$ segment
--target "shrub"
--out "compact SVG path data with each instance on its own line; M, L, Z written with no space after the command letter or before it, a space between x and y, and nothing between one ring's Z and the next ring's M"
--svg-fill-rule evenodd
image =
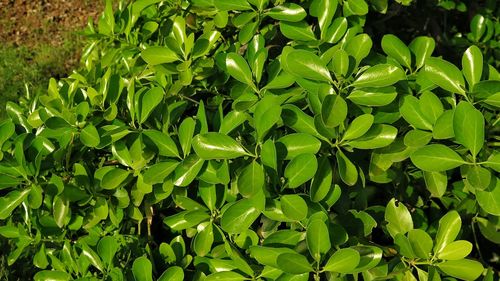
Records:
M11 278L43 280L333 280L412 280L495 279L495 249L500 241L499 230L500 202L500 154L498 150L500 73L490 63L493 55L473 44L463 52L461 67L433 54L436 45L433 37L419 36L406 43L390 33L375 41L364 31L367 15L375 13L364 0L330 1L201 0L183 1L142 0L120 5L115 13L109 0L97 27L90 23L86 31L90 41L83 53L82 69L59 81L51 79L47 92L32 98L24 105L7 103L8 120L0 123L0 233ZM370 1L380 13L385 1ZM27 264L34 264L36 271L26 271Z

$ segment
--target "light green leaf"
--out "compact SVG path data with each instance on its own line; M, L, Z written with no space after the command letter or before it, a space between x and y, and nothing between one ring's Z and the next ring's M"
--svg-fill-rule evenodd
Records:
M283 68L286 71L297 77L320 81L331 82L332 79L328 70L319 57L313 53L309 51L303 50L292 50L285 56Z
M443 250L436 256L440 259L447 260L459 260L464 258L468 255L469 255L472 250L473 246L471 242L464 240L458 240L453 242L452 242L444 247Z
M54 219L56 223L59 228L63 228L69 220L68 216L70 213L69 203L67 199L57 196L54 198L53 205L53 213Z
M71 275L67 273L62 271L52 270L53 271L48 270L44 270L36 273L34 277L33 276L34 281L48 281L46 280L55 281L68 281L72 279Z
M184 272L182 268L178 266L172 266L168 268L167 268L158 279L158 281L183 281L184 279Z
M424 231L420 229L413 229L408 232L408 239L410 243L414 253L415 253L417 257L424 259L429 259L433 246L433 241L431 237Z
M307 15L306 11L300 5L293 3L284 3L281 5L275 6L264 14L271 17L274 19L282 21L297 22L303 20Z
M152 143L156 146L158 150L158 154L162 156L173 157L180 157L178 148L176 144L170 136L166 134L159 131L153 130L143 130L143 134L152 141Z
M115 189L117 188L127 179L130 174L130 172L119 168L113 168L107 172L103 177L101 183L101 187L108 190Z
M419 101L416 97L409 95L404 95L400 100L399 111L404 119L411 125L416 129L427 130L431 131L434 125L424 116L423 112L425 112L430 109L427 108L426 111L421 110L421 105Z
M28 188L21 191L17 190L12 191L3 197L0 198L0 220L4 220L11 216L11 214L15 208L19 206L26 198L29 194L31 190Z
M298 195L294 194L284 195L280 198L281 206L284 215L291 220L300 221L306 218L308 210L308 207L304 199Z
M343 182L350 186L354 185L357 181L358 177L358 173L356 167L346 155L340 150L338 150L336 154L335 154L339 171L340 176Z
M280 118L281 112L281 108L280 103L277 97L273 95L266 96L257 103L254 114L254 124L258 137L259 141L263 140L266 133L277 123Z
M342 138L344 141L358 138L362 136L366 133L367 133L370 128L373 124L374 120L374 116L370 114L362 114L364 115L360 115L353 120L349 125L346 130Z
M358 265L360 261L360 256L359 252L350 248L344 248L337 251L329 258L324 267L323 270L326 271L341 273L346 274L344 273L352 272Z
M283 253L278 256L277 261L278 268L285 272L292 274L300 274L313 271L312 267L309 263L306 257L302 255L294 253Z
M426 77L432 81L435 84L444 89L453 93L456 93L464 95L465 82L461 72L456 66L449 62L439 58L430 57L426 60L424 69L427 74Z
M192 154L187 157L176 167L174 172L173 181L174 185L183 187L189 185L196 177L199 173L203 165L205 160L201 158L196 154Z
M369 68L364 72L353 82L352 86L360 88L361 87L383 87L392 85L401 80L407 79L405 73L399 68L393 65L387 64L379 64Z
M481 51L476 45L472 45L465 51L462 57L462 71L468 83L469 90L473 89L475 84L480 81L482 75L483 69L483 56Z
M398 234L405 234L409 231L413 229L413 221L410 213L404 204L401 202L396 203L396 201L393 197L389 202L386 207L385 212L384 219L388 222L387 229L390 235L394 238Z
M132 271L135 281L153 281L152 274L152 265L148 258L147 259L144 255L134 260L132 267Z
M362 88L353 90L347 98L356 104L366 106L384 106L389 104L394 101L398 94L394 86L387 86L389 87L373 88Z
M222 229L228 233L240 233L248 229L251 225L259 216L261 212L260 206L256 206L254 201L249 199L241 199L234 204L229 207L222 215L221 221L221 225Z
M484 131L485 129L485 121L482 113L469 103L462 100L455 109L453 120L453 126L456 141L469 149L474 158L479 152L483 146L485 135Z
M480 276L484 269L481 263L473 260L465 259L460 260L452 261L447 261L442 263L436 264L444 273L457 278L465 280L475 280Z
M453 169L462 165L466 163L454 150L444 145L440 144L432 144L423 147L414 152L410 157L413 163L420 169L424 171L434 172L438 172Z
M152 112L159 104L162 101L164 93L162 89L163 88L157 87L149 90L141 95L139 103L139 107L137 111L140 115L139 114L138 119L139 123L144 123Z
M367 34L363 33L355 36L347 41L344 47L344 50L350 55L354 57L356 61L356 65L359 65L362 60L369 54L373 44L371 39Z
M287 38L292 40L303 41L315 41L316 39L315 35L311 28L306 21L290 22L284 21L280 21L279 25L281 33Z
M439 221L439 225L436 236L435 240L434 253L438 254L449 244L454 241L458 234L461 228L461 219L457 211L450 211L442 217Z
M338 126L343 123L347 115L348 108L345 100L339 95L334 94L328 95L324 98L322 105L321 111L321 115L323 119L323 123L328 127L333 128Z
M409 47L411 51L415 54L416 61L415 64L417 69L421 68L424 64L427 59L431 56L433 51L435 47L435 42L433 38L432 37L422 36L418 36L420 37L416 37L410 44Z
M319 262L322 255L326 254L330 249L331 245L328 228L324 221L320 219L312 219L308 224L306 230L306 240L309 251L311 255L315 260Z
M217 272L209 275L203 280L208 281L240 281L247 280L249 279L240 274L236 272L230 271L223 271L221 272Z
M223 134L212 132L208 132L210 133L200 134L195 136L192 143L193 148L196 154L201 158L206 160L215 159L231 159L247 155L249 155L241 145L236 141L230 137Z
M316 154L319 150L321 146L321 142L317 139L309 134L301 133L293 133L284 136L277 140L276 148L279 152L283 153L283 158L286 160L290 160L301 154L309 153L312 154Z
M446 191L448 183L448 181L446 172L428 172L424 171L423 174L426 186L428 190L434 198L435 197L440 198L443 196Z
M205 222L205 223L198 225L197 230L198 228L198 233L195 237L193 243L193 249L195 253L199 256L204 256L208 254L211 250L214 241L214 237L213 226L211 222Z
M183 156L185 157L190 154L191 150L191 146L196 126L196 122L193 118L189 117L183 120L180 125L178 129L178 135L180 144L183 152Z
M306 153L297 156L292 159L288 164L285 169L284 175L288 180L288 188L296 188L313 178L317 170L318 166L317 160L314 154Z
M114 237L108 236L104 236L99 242L97 246L97 251L104 264L108 266L108 267L112 265L112 262L115 255L119 248L119 246Z
M231 0L216 0L218 1L213 1L213 2L218 10L222 11L243 10L251 10L252 8L248 2L247 0L241 0L237 1Z
M411 68L411 55L410 50L399 38L392 34L387 34L382 37L381 45L384 52L389 56L397 60L399 64L409 69Z
M311 182L310 193L311 200L314 202L318 202L322 200L327 196L331 189L333 177L333 168L328 157L322 156L319 160L318 166L318 170L315 175Z
M80 139L85 146L90 147L95 147L99 144L100 140L99 134L97 130L92 124L88 124L81 132L80 135Z
M348 141L347 144L354 148L361 149L374 149L384 147L389 145L395 140L397 133L397 129L392 126L384 124L375 124L362 136L358 138Z
M235 53L228 53L226 59L226 64L227 72L234 78L239 81L255 88L252 78L252 74L249 66L245 59L241 56Z
M159 46L153 46L147 48L141 52L141 56L148 64L152 65L156 65L166 63L170 63L175 62L180 60L176 53L168 48L167 47Z
M344 17L337 17L329 27L325 35L324 36L323 40L329 43L337 43L346 33L348 26L348 22L346 18Z
M265 180L265 176L263 167L258 163L254 160L242 170L241 174L239 175L237 183L239 192L243 197L251 197L256 194L262 191L264 186Z
M476 194L476 199L479 204L483 210L490 214L497 216L500 216L500 179L499 181L497 177L497 181L495 186L492 191L488 191L478 190Z

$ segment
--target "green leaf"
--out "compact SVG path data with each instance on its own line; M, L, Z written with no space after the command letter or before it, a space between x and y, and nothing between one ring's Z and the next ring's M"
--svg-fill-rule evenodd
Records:
M405 73L399 68L393 65L387 64L379 64L369 68L358 77L352 84L352 86L360 88L363 87L383 87L392 85L401 80L407 79Z
M228 134L239 126L243 124L250 117L244 112L239 111L233 110L235 111L230 111L223 119L221 125L219 129L219 133L224 134Z
M140 124L144 123L152 112L159 104L162 101L164 93L162 89L160 87L156 87L149 90L140 96L139 107L137 111L140 115L138 116L138 120Z
M168 135L159 131L153 130L143 130L143 134L152 141L152 143L156 146L158 150L158 154L162 156L173 157L180 157L178 148L172 138Z
M453 277L465 280L474 280L478 278L482 273L484 269L481 263L473 260L465 259L460 260L452 261L447 261L436 265L445 273Z
M211 222L205 222L205 223L198 225L197 229L199 230L198 234L195 237L193 243L193 249L198 256L205 256L211 251L212 245L214 241L214 237L213 226Z
M308 210L307 204L303 198L295 194L289 195L284 195L280 198L281 206L284 215L288 218L295 221L300 221L306 218Z
M132 267L132 272L135 280L138 281L153 281L152 272L152 265L148 258L147 259L144 255L134 260Z
M119 168L113 168L107 172L103 177L101 183L101 187L108 190L115 189L119 187L126 180L130 174L130 172Z
M426 186L431 195L435 197L440 198L443 196L446 191L448 185L448 181L446 172L425 172L424 170L423 174Z
M369 131L370 128L373 124L374 120L374 116L370 114L364 114L358 116L350 123L345 132L342 138L344 141L358 138L362 136Z
M464 95L465 82L461 72L456 66L449 62L438 58L431 57L426 60L424 69L427 74L426 77L432 81L435 84L444 89L453 93L456 93Z
M410 44L409 47L411 51L415 54L416 61L415 64L417 69L421 68L424 64L427 59L431 56L433 51L435 47L435 42L433 38L432 37L422 36L418 36L420 37L416 37Z
M294 254L297 253L293 250L289 248L280 248L260 246L253 246L249 248L250 255L254 258L261 264L278 268L277 262L278 256L285 253L290 253Z
M352 14L362 16L362 15L366 15L368 12L368 5L365 0L347 0L344 4L344 14Z
M45 281L49 280L54 281L68 281L72 279L71 275L67 273L62 271L52 270L53 271L48 270L45 270L37 272L33 278L36 281Z
M469 103L462 100L455 109L453 120L453 126L456 141L469 149L473 156L475 158L483 146L485 135L484 133L485 129L485 121L482 113Z
M476 199L482 209L488 213L496 216L500 216L500 180L497 179L496 184L492 191L488 191L478 190L476 194Z
M315 35L310 26L305 21L291 22L284 21L280 21L279 25L281 33L287 38L292 40L303 41L315 41L316 39Z
M398 234L405 234L409 231L413 229L413 221L410 213L404 204L401 202L396 203L396 201L393 197L386 206L384 219L388 222L387 229L390 235L394 238Z
M175 62L180 60L176 53L168 48L167 47L159 46L153 46L147 48L141 52L141 56L147 63L151 65L155 65Z
M459 215L456 211L450 211L442 217L439 221L439 225L436 236L435 240L434 251L435 254L439 254L447 245L454 241L458 234L461 228L461 219Z
M277 97L272 95L267 95L256 104L254 115L255 128L258 136L259 141L263 140L266 133L279 121L281 113L281 107Z
M473 45L468 48L464 53L462 57L462 70L463 74L468 82L469 90L473 89L475 84L480 81L482 75L483 69L483 56L481 50L477 46Z
M195 136L192 143L193 148L196 154L201 158L206 160L215 159L230 159L237 158L242 156L249 155L243 147L236 141L230 137L223 134L212 132L208 132L210 133L200 134Z
M360 256L359 252L353 249L349 248L344 248L337 251L329 258L324 267L323 270L326 271L341 273L343 274L351 272L357 267L360 261Z
M446 139L453 138L454 136L453 122L454 114L454 110L447 110L443 112L443 113L436 121L433 131L433 138L436 139Z
M235 53L228 53L226 57L226 61L225 65L227 69L228 74L237 80L256 89L252 79L252 74L249 66L245 59L241 56Z
M331 82L332 79L328 70L319 57L313 53L309 51L303 50L292 50L285 56L283 66L284 70L299 78L304 78L319 81Z
M336 11L338 4L338 0L316 0L311 3L310 11L311 15L317 16L321 34L321 38L324 38L327 31L331 23Z
M328 157L322 156L319 160L318 166L318 170L315 175L311 182L310 193L311 200L314 202L318 202L322 200L327 196L331 189L333 177L333 168Z
M458 240L453 242L452 242L444 247L443 250L436 256L440 259L447 260L460 260L464 258L468 255L469 255L472 250L473 245L469 241L463 240Z
M236 272L230 271L224 271L220 272L217 272L209 275L203 280L208 281L238 281L249 280L246 277Z
M328 28L325 35L324 36L323 41L325 41L329 43L337 43L346 33L348 26L348 22L346 18L344 17L337 17L333 22Z
M283 253L278 256L277 261L278 268L285 272L292 274L300 274L309 272L314 271L312 267L309 263L306 257L302 255L294 253Z
M286 161L292 159L301 154L316 154L319 150L321 146L321 142L317 139L309 134L301 133L291 133L293 134L288 134L278 139L277 144L277 149L286 150L281 152L284 153L283 157Z
M239 10L248 10L252 9L252 8L248 2L249 1L243 0L239 1L227 0L218 0L213 2L218 10L224 11Z
M362 60L369 54L373 44L371 39L367 34L363 33L355 36L347 41L344 47L344 50L350 55L354 57L356 61L356 65L359 65Z
M17 190L12 191L3 197L0 198L0 220L4 220L11 216L11 214L15 208L19 206L26 198L29 194L30 193L30 189L28 188L21 191Z
M384 106L389 104L394 101L398 94L395 87L391 86L386 87L376 88L362 88L353 90L347 98L356 104L366 106Z
M430 108L426 108L426 111L422 110L421 109L421 105L419 101L416 97L409 95L404 95L400 100L400 104L399 111L404 119L411 125L416 129L427 130L432 130L433 124L425 117L423 112L426 112Z
M319 262L322 255L326 254L330 249L331 245L328 228L324 221L320 219L312 219L308 224L306 230L306 240L309 251L311 255L315 260Z
M413 229L408 232L408 239L414 252L418 258L427 259L431 256L431 252L433 247L433 241L431 237L424 231L420 229Z
M97 246L97 251L104 264L108 266L108 267L112 265L112 263L113 259L119 248L119 246L114 237L108 236L104 236L99 242Z
M317 170L318 166L317 160L314 154L306 153L297 156L291 160L288 164L285 169L284 175L288 180L288 188L296 188L313 178Z
M362 136L353 140L347 142L347 144L354 148L361 149L374 149L388 146L394 141L397 135L397 129L393 126L382 124L375 124Z
M410 157L412 162L420 169L424 171L434 172L438 172L453 169L462 165L466 163L454 150L442 144L432 144L423 147L414 152Z
M181 146L183 152L183 156L185 157L190 154L193 137L195 130L196 125L196 121L193 118L189 117L182 121L178 129L178 135Z
M265 176L263 167L258 163L254 160L248 165L244 168L238 178L237 184L239 192L243 197L251 197L256 194L262 191L264 186L265 180Z
M432 125L434 125L439 117L443 114L444 110L443 106L440 100L436 95L429 91L425 91L420 97L419 103L420 105L420 110L423 114L424 118L428 120Z
M303 20L307 15L306 11L301 6L294 3L284 3L281 5L275 6L264 14L271 17L274 19L282 21L297 22Z
M314 118L306 113L296 106L291 104L287 104L282 106L281 117L284 124L299 133L304 133L312 135L318 135L318 134L314 125Z
M230 234L235 233L240 233L248 229L255 220L260 216L261 210L260 206L256 206L254 201L249 199L241 199L234 204L229 207L222 215L221 222L221 226L223 230Z
M54 219L56 223L59 228L63 228L69 220L68 216L70 213L69 204L68 200L59 196L54 197L53 206L53 213Z
M409 69L411 68L411 55L410 50L399 38L391 34L387 34L383 36L381 43L383 51L389 56L397 60L399 64Z
M167 268L158 279L158 281L183 281L184 279L184 272L182 268L178 266L170 266L172 267Z
M80 135L80 139L85 146L90 147L95 147L100 143L100 139L99 134L97 130L92 124L89 124L81 131Z
M347 115L348 108L347 104L343 98L339 95L327 95L324 99L322 104L321 113L323 120L324 124L328 127L333 128L338 126L343 123Z
M415 129L415 130L408 131L404 137L404 144L409 147L414 147L416 148L421 147L426 145L431 141L432 137L432 133L430 132Z
M354 249L359 252L360 256L360 261L356 269L349 273L351 273L362 272L370 269L378 265L382 258L382 254L383 254L382 250L378 247L372 246L367 246L361 245L363 246L355 246L350 248Z
M176 167L174 172L173 181L174 185L183 187L189 185L195 178L199 173L203 165L205 160L194 154L192 154L187 157Z
M358 173L356 167L346 155L340 150L338 150L336 154L335 154L339 171L340 176L343 182L351 186L355 184L356 184L358 177Z

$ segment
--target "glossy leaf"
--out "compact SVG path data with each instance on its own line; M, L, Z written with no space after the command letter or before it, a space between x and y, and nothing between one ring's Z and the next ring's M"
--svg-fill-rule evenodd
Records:
M458 68L454 65L449 62L442 59L436 58L431 57L426 60L425 65L426 76L435 84L444 89L453 93L464 94L465 83L462 74Z
M284 70L288 72L297 77L320 81L330 82L332 79L328 70L318 56L311 52L303 50L293 50L288 53L284 59Z
M448 261L438 264L439 269L440 269L445 273L449 275L460 279L467 280L474 280L478 278L484 270L483 266L479 262L467 259L461 259L463 260L452 261Z
M305 153L297 156L292 159L286 167L284 174L288 181L288 188L296 188L303 184L309 180L314 177L318 167L317 159L313 154Z
M323 269L324 271L328 271L342 273L347 273L351 272L358 266L360 259L360 255L358 251L349 248L345 248L337 251L329 258L325 265Z
M414 152L411 156L412 161L420 170L432 172L437 172L449 170L460 166L464 164L465 162L457 153L450 148L441 144L432 144L423 147Z
M397 60L399 64L409 69L411 68L411 55L410 50L396 35L388 34L383 36L381 43L383 51L389 56Z
M453 127L455 134L455 138L457 142L465 146L471 152L474 158L479 152L483 146L485 135L484 137L485 123L484 118L480 111L474 108L470 103L466 102L460 102L457 106L454 112L453 123Z
M376 65L369 68L358 77L354 82L352 86L360 88L363 87L383 87L392 85L401 80L407 79L405 73L399 68L395 66L387 64L379 64L381 65Z
M462 57L462 71L468 83L469 89L472 89L476 83L480 81L482 75L483 69L483 56L480 49L476 46L473 45L467 49L464 53Z
M192 142L193 149L199 157L206 160L213 159L230 159L248 155L244 148L236 141L230 137L219 133L209 132L210 133L200 134L195 136Z

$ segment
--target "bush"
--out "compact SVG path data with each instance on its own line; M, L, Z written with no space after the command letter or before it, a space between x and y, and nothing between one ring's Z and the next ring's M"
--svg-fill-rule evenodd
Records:
M368 35L370 17L379 18L395 7L405 10L410 1L370 1L370 6L363 0L331 1L201 0L183 1L142 0L120 5L114 13L110 0L96 27L91 22L86 30L89 41L82 58L82 69L63 79L50 81L47 92L28 99L26 104L7 103L8 119L0 124L0 241L5 250L0 273L8 280L223 280L449 280L497 279L500 205L500 155L498 151L500 81L494 49L500 30L491 9L479 20L472 18L469 45L461 57L461 67L433 54L437 43L432 37L418 36L406 43L393 34ZM25 268L32 264L37 268L32 271Z

